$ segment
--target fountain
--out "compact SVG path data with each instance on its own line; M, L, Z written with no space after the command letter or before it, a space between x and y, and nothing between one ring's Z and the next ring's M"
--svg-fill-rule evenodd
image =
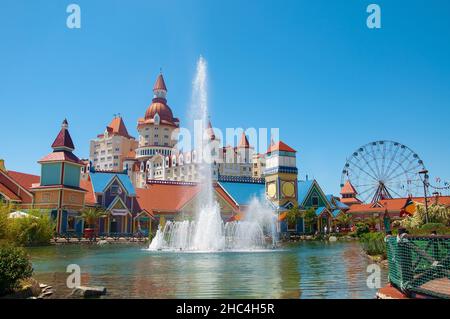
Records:
M273 247L276 241L275 216L270 208L265 203L265 199L253 199L243 220L224 223L221 216L220 207L214 196L211 159L207 157L211 152L207 139L202 136L197 140L202 158L199 165L199 176L203 176L200 182L201 189L194 221L168 221L163 228L159 228L155 237L150 245L149 250L155 251L159 250L180 251L196 251L209 252L231 250L249 250L262 249L266 247L266 238L265 234L270 233ZM202 133L208 124L207 73L207 63L201 56L197 64L196 76L193 83L193 100L191 113L201 116Z

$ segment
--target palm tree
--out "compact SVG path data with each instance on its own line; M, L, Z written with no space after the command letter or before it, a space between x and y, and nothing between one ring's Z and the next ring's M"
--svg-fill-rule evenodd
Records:
M85 221L88 225L94 229L94 233L96 233L96 230L99 218L103 217L107 215L107 213L97 208L90 208L88 209L87 209L82 212L82 216Z
M366 224L370 227L369 228L372 230L376 229L376 226L379 225L380 221L380 219L378 217L372 216L365 219Z
M345 228L349 228L352 222L352 218L353 219L351 215L346 213L342 213L344 214L340 214L337 218L337 222L340 227Z

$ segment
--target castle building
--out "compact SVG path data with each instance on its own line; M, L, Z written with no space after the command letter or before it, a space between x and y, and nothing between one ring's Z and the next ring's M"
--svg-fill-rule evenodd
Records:
M128 174L136 188L145 188L148 183L154 181L196 182L200 180L199 166L201 159L196 149L187 152L177 149L178 137L178 130L181 122L175 117L167 102L167 87L163 75L159 73L153 89L154 96L151 104L146 111L144 118L138 119L138 146L134 152L130 152L124 159L122 168ZM212 165L212 176L214 180L221 180L262 178L263 170L263 156L255 157L254 148L250 145L246 134L242 133L238 146L219 147L216 161ZM222 142L215 133L210 120L206 128L205 136L211 141L220 146ZM254 170L254 161L256 161L256 170Z
M116 116L106 128L104 133L98 135L96 139L91 140L90 145L90 161L95 169L98 170L114 172L122 172L125 158L130 156L134 156L138 143L134 137L130 136L123 120L121 116Z
M64 120L60 131L52 145L53 152L44 157L38 162L41 166L41 174L40 183L31 188L34 195L34 207L40 209L47 209L51 210L51 215L56 221L56 229L57 233L65 233L69 231L81 231L83 224L80 211L84 208L86 190L80 187L81 173L81 167L84 165L73 152L75 148L68 129L68 121Z

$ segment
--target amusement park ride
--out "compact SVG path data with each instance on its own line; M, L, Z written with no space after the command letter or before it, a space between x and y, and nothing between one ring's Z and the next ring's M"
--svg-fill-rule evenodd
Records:
M376 202L382 199L399 198L426 196L430 188L434 190L432 194L438 194L450 190L450 184L444 181L444 186L435 186L430 183L428 171L419 155L407 146L397 142L389 141L375 141L362 146L355 150L347 160L342 172L341 183L342 188L348 179L358 192L359 199L365 202ZM441 183L441 179L437 179L437 183Z

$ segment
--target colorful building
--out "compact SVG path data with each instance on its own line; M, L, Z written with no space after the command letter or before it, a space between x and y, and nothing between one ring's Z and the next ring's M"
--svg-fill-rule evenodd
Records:
M124 235L128 236L139 233L144 236L148 236L151 226L153 218L152 214L141 209L137 200L135 189L126 173L119 173L97 172L92 167L90 173L84 182L86 190L88 191L86 203L90 207L99 209L106 214L98 220L98 234L102 236L109 235Z
M40 183L30 188L34 194L34 208L43 209L49 209L53 218L56 220L56 231L59 235L68 232L74 232L81 233L83 228L83 223L81 213L85 205L85 200L86 190L80 187L81 171L81 167L84 165L73 152L75 148L68 129L68 121L64 120L60 131L52 145L53 152L44 157L38 162L41 166L41 174Z
M40 181L40 177L38 176L13 171L9 171L6 169L4 160L0 160L0 202L4 202L12 204L17 205L24 209L33 207L34 199L33 194L31 190L32 186Z
M123 120L121 116L116 116L106 128L103 133L98 135L96 139L90 141L90 161L92 166L98 171L103 170L103 171L122 172L125 159L131 156L134 156L138 143L134 137L130 136Z

